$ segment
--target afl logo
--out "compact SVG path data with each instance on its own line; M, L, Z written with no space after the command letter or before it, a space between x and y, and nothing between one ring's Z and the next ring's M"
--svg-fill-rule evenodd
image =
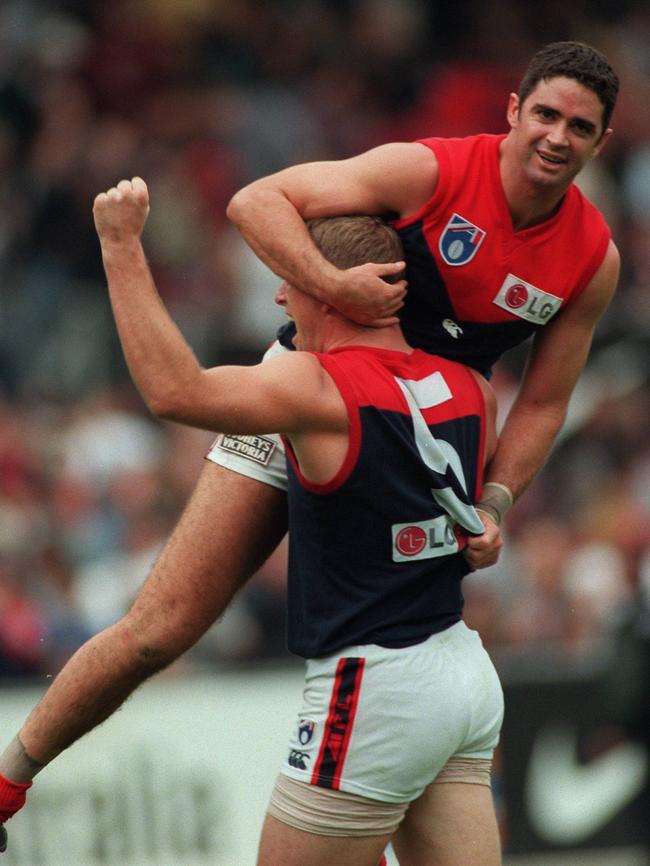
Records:
M439 251L444 261L451 266L460 266L468 263L473 259L485 236L486 232L457 213L453 213L442 233L439 240Z
M527 303L529 299L529 292L525 285L521 283L516 283L508 288L505 297L505 301L508 307L515 309L519 309Z
M415 556L422 552L427 544L427 534L422 528L415 526L411 526L405 528L400 531L395 540L396 547L399 553L404 556Z

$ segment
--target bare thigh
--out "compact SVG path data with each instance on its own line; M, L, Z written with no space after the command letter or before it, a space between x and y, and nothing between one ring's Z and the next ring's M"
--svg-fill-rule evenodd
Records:
M268 815L263 828L258 857L257 866L377 866L389 841L389 835L366 837L337 837L316 835L289 826Z
M235 594L260 567L277 546L287 530L286 495L273 487L206 461L194 491L179 521L128 615L130 627L142 642L152 640L157 644L160 635L164 634L166 652L176 656L193 644L224 611ZM173 646L170 646L170 627L173 631Z
M438 784L432 783L409 808L403 821L393 839L393 844L400 866L501 866L501 846L491 790L488 786L458 783Z

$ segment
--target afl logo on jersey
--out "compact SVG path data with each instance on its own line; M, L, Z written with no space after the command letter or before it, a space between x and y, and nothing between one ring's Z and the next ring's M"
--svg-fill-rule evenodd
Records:
M454 213L443 230L439 243L439 248L441 256L448 265L457 266L467 264L475 255L485 236L486 232L456 213Z
M423 551L427 544L428 539L427 534L421 527L415 526L408 526L400 531L395 540L395 545L399 553L403 556L409 557L416 556Z

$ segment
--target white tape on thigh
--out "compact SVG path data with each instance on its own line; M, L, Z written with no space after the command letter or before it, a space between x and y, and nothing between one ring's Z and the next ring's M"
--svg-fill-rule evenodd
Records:
M293 779L281 774L277 778L268 809L269 814L285 824L312 834L339 837L379 836L394 833L403 818L409 803L387 803L327 788L323 788Z

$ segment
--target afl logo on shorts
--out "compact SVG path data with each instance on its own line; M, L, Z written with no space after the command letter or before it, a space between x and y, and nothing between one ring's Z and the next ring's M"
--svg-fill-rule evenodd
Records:
M439 243L439 250L442 257L447 264L453 266L458 266L466 264L474 257L485 236L486 232L456 213L454 213L442 233Z
M395 540L395 545L399 553L406 557L416 556L423 551L427 544L428 539L427 534L421 527L415 526L409 526L400 531Z

